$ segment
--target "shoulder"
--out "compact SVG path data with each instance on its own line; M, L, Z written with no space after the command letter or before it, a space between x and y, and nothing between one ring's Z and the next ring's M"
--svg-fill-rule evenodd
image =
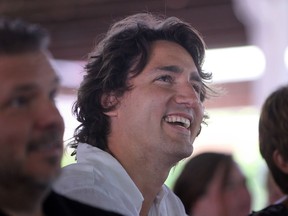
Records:
M3 212L2 211L0 208L0 216L9 216Z
M138 215L138 209L141 208L143 198L140 192L131 179L128 178L124 172L120 172L119 170L109 169L104 170L90 164L80 163L72 164L64 168L62 174L53 186L53 190L60 194L88 205L97 207L102 209L106 209L115 212L119 212L126 215Z
M86 194L86 191L94 188L97 176L98 175L94 175L93 170L93 166L85 164L78 164L74 163L76 164L71 164L63 168L60 175L53 185L53 189L58 193L64 195L72 193L75 193L75 191L80 192L79 196L81 196L81 192L79 191L84 191Z
M288 209L282 204L278 204L276 205L271 205L261 210L256 212L252 212L249 216L286 216L286 215L288 216Z
M108 211L95 207L90 206L68 198L56 193L52 191L47 198L44 203L44 210L45 214L49 216L50 215L74 216L83 215L88 216L92 215L111 216L120 216L120 214Z

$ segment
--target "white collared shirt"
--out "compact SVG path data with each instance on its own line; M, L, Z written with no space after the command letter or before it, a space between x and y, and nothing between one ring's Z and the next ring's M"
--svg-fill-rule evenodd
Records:
M114 157L108 153L96 147L83 143L79 143L77 150L77 163L69 165L63 168L60 178L55 182L54 189L57 192L72 199L107 210L116 212L128 216L138 216L144 199L141 193L126 171ZM180 200L167 186L163 185L161 191L157 196L149 212L149 216L186 216L185 210Z

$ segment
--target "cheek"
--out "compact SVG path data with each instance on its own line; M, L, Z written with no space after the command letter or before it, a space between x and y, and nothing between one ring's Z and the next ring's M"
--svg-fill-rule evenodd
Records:
M235 199L232 199L233 195L234 197L235 195L236 194L231 191L226 192L228 191L224 192L225 201L227 204L232 203L233 203Z
M142 90L144 91L137 90L139 91L135 91L126 97L120 103L121 108L123 113L123 111L127 113L131 112L138 113L147 112L155 110L157 110L161 107L165 100L165 98L163 95L159 95L155 90L154 92L148 91L150 92Z
M1 150L4 154L9 155L9 154L14 157L20 154L25 154L26 144L28 143L29 135L29 124L28 126L25 122L19 121L15 122L15 124L11 121L6 121L9 122L5 125L1 124L3 123L1 120L0 124L1 129L0 144Z

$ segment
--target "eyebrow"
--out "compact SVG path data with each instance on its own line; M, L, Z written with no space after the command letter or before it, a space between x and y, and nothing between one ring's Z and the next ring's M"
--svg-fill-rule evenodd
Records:
M167 71L173 72L175 73L179 73L183 72L183 69L177 66L173 65L167 65L169 66L165 66L157 67L156 70Z
M166 71L175 73L179 73L183 72L183 69L178 66L174 65L169 65L167 66L157 67L156 70ZM203 83L202 82L202 81L199 75L198 71L193 71L190 75L190 81L194 81Z
M36 84L32 83L26 83L28 84L23 84L19 86L16 87L13 91L13 93L17 93L30 91L38 88ZM55 80L52 80L51 84L55 85L59 85L60 81L60 79L57 75L54 79Z

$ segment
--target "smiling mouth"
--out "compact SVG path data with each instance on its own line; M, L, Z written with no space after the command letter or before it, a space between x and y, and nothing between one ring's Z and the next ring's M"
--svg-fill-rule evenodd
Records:
M170 116L166 116L164 119L167 123L180 126L185 128L188 129L189 129L191 125L191 121L187 118L181 116L173 115L168 115Z

